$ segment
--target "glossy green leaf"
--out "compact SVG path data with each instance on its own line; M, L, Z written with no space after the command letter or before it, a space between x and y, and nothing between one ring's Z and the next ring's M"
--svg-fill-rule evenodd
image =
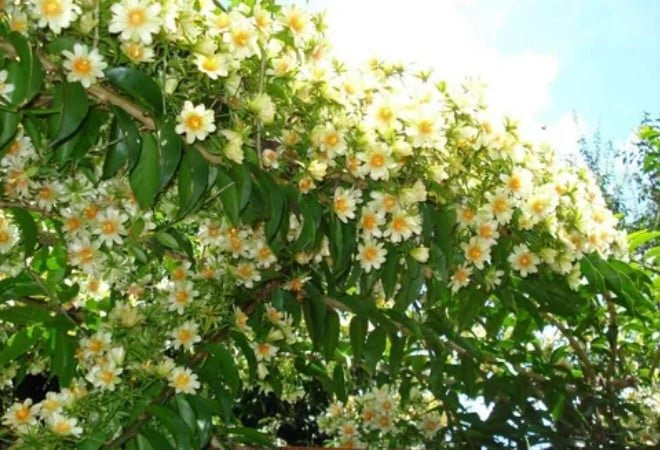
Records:
M10 65L10 77L11 81L14 85L14 90L11 94L11 102L14 104L27 104L33 99L40 90L43 82L43 72L42 65L38 57L33 51L27 38L17 32L11 32L8 37L14 48L18 56L18 62L15 62Z
M52 146L56 146L68 138L79 129L89 110L89 103L87 94L80 83L67 83L56 84L54 91L54 105L60 105L62 111L58 116L55 135L51 143Z
M112 143L108 148L104 162L103 171L103 179L113 177L128 160L128 171L132 170L135 164L139 159L142 144L142 140L137 127L131 117L124 111L120 108L113 106L112 110L114 117L111 127L110 136L110 140Z
M369 335L364 346L364 356L367 369L373 372L384 353L386 345L386 338L387 334L384 328L380 327L376 327Z
M225 212L234 226L240 226L240 203L239 192L236 183L228 173L219 168L217 173L216 184L220 192L220 198Z
M183 217L195 208L208 186L210 169L207 161L203 158L199 152L192 147L187 147L184 153L179 172L178 182L179 204L179 211L178 216Z
M19 226L21 234L25 257L27 258L33 254L38 242L39 234L37 226L32 216L27 210L19 208L12 208L11 211L16 222Z
M227 428L227 433L239 442L247 444L253 444L263 446L266 448L274 448L273 438L270 436L251 428L241 427L233 427L228 429Z
M280 186L266 173L255 169L254 174L256 179L265 195L265 200L268 207L268 218L265 225L265 231L266 237L269 243L272 241L280 229L282 223L282 219L285 213L285 197Z
M11 335L0 352L0 366L12 361L32 349L35 344L41 339L41 331L39 328L31 327L22 329Z
M395 333L388 335L391 343L389 354L389 369L391 377L399 377L399 369L400 369L404 354L404 350L407 342L407 336L399 336Z
M168 439L161 432L149 427L141 427L140 435L144 436L148 441L154 450L175 450Z
M174 396L174 403L175 403L178 415L188 427L190 431L191 441L192 448L199 448L199 445L197 435L196 415L191 405L183 394L179 394Z
M223 346L219 344L208 344L206 347L207 351L211 352L213 358L217 359L220 368L221 375L234 395L237 395L240 385L240 378L238 369L235 363L233 355Z
M12 141L17 131L21 118L19 114L9 111L4 110L0 110L0 149L4 148L6 145ZM0 155L2 154L0 151Z
M344 371L341 365L337 364L333 370L333 381L335 388L335 393L339 401L344 402L346 401L347 395L345 383Z
M152 111L156 116L160 116L163 112L163 107L164 99L159 85L151 78L133 67L116 67L106 71L105 76L107 80L138 101L145 107Z
M159 124L158 141L160 153L160 191L166 186L172 178L178 167L182 156L182 141L179 135L175 131L175 127L171 120Z
M17 325L31 325L37 323L42 323L48 321L53 318L49 310L40 308L35 305L30 305L28 306L16 306L0 309L0 320Z
M251 381L256 380L257 370L257 361L254 352L246 338L242 333L236 332L232 332L232 337L234 341L242 351L248 363L249 372Z
M75 356L75 352L78 345L77 339L69 335L64 330L53 330L51 336L51 367L53 374L57 376L61 387L68 387L75 373L76 361Z
M230 172L231 177L235 182L237 188L239 201L238 206L239 211L243 211L249 202L252 191L252 179L250 170L246 164L239 165L234 163L230 163Z
M334 310L329 310L326 314L322 338L323 349L326 360L332 360L339 341L340 327L340 321L338 313Z
M147 406L146 410L154 415L167 430L171 433L175 440L177 449L179 450L192 449L192 439L191 432L185 422L172 410L164 406L155 404Z
M160 167L158 147L154 134L150 133L146 133L143 138L139 161L131 173L129 179L132 190L141 208L146 209L150 208L156 198L159 191L160 183Z
M349 327L350 340L354 361L358 361L360 360L364 349L365 339L368 327L368 321L365 317L354 316L351 320Z

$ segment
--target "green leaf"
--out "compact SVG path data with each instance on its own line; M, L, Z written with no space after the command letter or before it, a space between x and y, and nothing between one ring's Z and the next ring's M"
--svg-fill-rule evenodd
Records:
M78 130L89 111L89 104L87 95L84 89L80 83L67 83L57 84L54 88L54 105L61 107L62 111L58 117L55 136L50 145L54 147L69 137Z
M41 337L41 332L40 328L30 327L29 328L25 328L15 333L8 339L6 344L0 353L0 366L4 365L11 361L16 359L20 356L32 349Z
M0 320L17 325L32 325L36 323L44 323L52 318L50 311L33 306L15 306L0 310Z
M227 385L234 395L237 395L240 387L240 379L239 372L232 355L225 347L219 344L209 344L205 347L217 361L221 370L221 374L227 384Z
M344 372L341 365L337 364L333 371L333 381L335 388L335 393L339 401L345 402L347 398L347 393L346 393Z
M143 137L142 147L139 160L129 177L131 187L139 204L142 209L148 209L154 202L159 191L160 183L160 168L158 146L154 134L150 133L146 133Z
M394 333L390 333L389 337L391 344L389 354L389 366L390 376L394 378L398 377L401 364L403 359L404 351L407 341L407 336L399 336Z
M162 244L166 247L175 250L179 250L179 244L177 240L170 234L164 231L160 231L155 234L156 239Z
M173 411L161 405L153 404L147 406L146 411L151 412L173 436L177 445L177 450L192 449L192 438L190 430L184 421Z
M191 396L187 397L188 402L194 409L196 417L196 424L197 434L199 437L199 448L206 448L206 447L211 439L213 430L213 403L209 400L198 395L196 396Z
M12 141L16 133L19 124L21 120L21 116L19 114L9 111L4 110L0 110L0 149L4 148L6 145Z
M19 226L21 233L25 257L27 258L33 254L38 242L39 232L36 224L30 213L27 210L19 208L12 208L11 211L16 222Z
M236 183L229 174L218 167L216 182L217 187L220 189L220 198L222 202L225 213L234 226L240 226L240 202L238 189Z
M316 349L321 343L321 338L324 332L327 309L325 304L321 298L321 294L317 288L311 283L306 284L306 291L309 297L302 303L303 315L307 328L313 343Z
M387 256L381 278L382 281L384 294L386 299L390 299L394 294L397 281L399 276L398 272L400 255L394 251L390 251Z
M12 104L28 104L40 90L43 82L43 72L41 63L37 55L33 53L32 49L27 39L21 34L17 32L11 32L8 37L16 51L19 60L15 65L17 69L9 68L12 73L11 80L14 85L14 90L11 95Z
M326 315L322 338L324 353L326 360L332 360L339 341L340 325L340 321L338 313L334 310L329 310Z
M113 105L112 110L114 115L114 119L111 126L110 137L111 144L108 149L104 163L102 179L106 179L114 176L125 163L129 160L128 171L132 170L135 164L139 159L142 142L138 129L133 120L125 111Z
M241 443L259 445L268 448L274 448L273 439L272 437L251 428L240 427L227 428L227 433L232 436Z
M302 217L302 228L299 238L294 243L292 247L292 252L303 251L310 251L314 248L321 223L322 208L318 201L313 196L300 196L298 203Z
M174 400L179 417L183 420L188 427L191 433L191 438L192 448L200 448L196 438L196 433L197 429L196 422L196 415L192 407L184 395L179 394L174 396Z
M116 67L106 71L105 76L107 80L137 100L157 116L162 115L164 101L161 89L155 81L135 68L123 66L125 67Z
M174 448L166 437L160 432L148 427L141 427L140 435L144 436L148 441L154 450L174 450Z
M243 211L246 207L249 201L252 190L252 179L250 171L246 164L239 165L232 162L230 164L230 173L231 177L235 182L238 192L239 203L238 204L239 211Z
M77 347L77 340L62 330L53 330L51 336L51 368L53 373L57 376L61 387L68 387L75 373L76 364L75 355L75 351Z
M660 231L649 231L643 230L638 232L628 235L629 245L629 250L633 251L639 247L649 241L657 239L660 235Z
M178 180L179 202L179 210L178 215L180 219L187 214L195 207L207 188L209 179L209 167L208 163L194 147L187 147L182 160Z
M285 213L285 197L279 185L272 179L270 175L256 168L253 172L257 181L266 197L265 199L266 203L269 207L268 214L268 219L265 224L265 233L267 240L270 244L280 229L282 222L282 218Z
M231 334L234 341L242 351L248 363L250 381L254 381L256 379L257 371L257 362L256 357L253 350L250 345L246 337L242 333L234 331Z
M65 50L72 52L74 47L77 42L75 38L63 36L60 36L49 41L46 47L46 52L54 54L59 55Z
M356 362L360 360L364 349L365 338L368 326L368 321L365 317L354 316L351 320L349 327L350 341L354 359Z
M367 369L372 372L374 371L378 362L383 357L386 345L386 339L387 333L383 327L376 327L370 334L364 346L364 355Z
M159 124L158 141L160 153L160 183L159 190L162 190L169 182L173 176L180 162L182 154L182 141L179 135L175 131L175 127L171 120Z

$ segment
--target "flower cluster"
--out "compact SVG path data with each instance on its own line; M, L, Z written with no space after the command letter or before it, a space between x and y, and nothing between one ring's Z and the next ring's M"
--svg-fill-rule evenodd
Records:
M98 430L115 433L125 426L113 411L129 409L153 385L178 395L205 392L204 362L210 345L223 339L243 381L294 400L302 395L292 357L312 358L317 351L301 324L300 309L313 321L309 298L323 303L332 291L358 295L366 302L386 296L382 272L389 263L395 275L424 268L423 277L440 281L449 297L461 300L470 286L490 292L512 281L548 271L577 290L581 282L580 262L585 254L625 255L625 238L589 172L561 162L551 149L522 140L513 121L491 117L481 101L479 89L468 84L449 85L376 60L362 70L350 70L333 60L322 34L323 21L294 6L276 7L267 2L242 3L228 11L209 0L99 0L32 0L28 2L0 2L2 22L11 30L45 42L64 33L76 41L36 49L53 64L46 87L64 81L78 83L99 101L75 139L52 142L51 109L21 122L0 153L0 281L38 279L36 301L75 327L58 337L76 350L74 372L68 384L34 405L31 399L16 401L4 413L3 424L24 439L35 439L45 426L58 438L73 439ZM381 386L330 408L318 424L346 449L408 436L421 444L437 439L447 422L438 402L417 389L401 399L394 386ZM164 97L164 118L140 112L127 128L102 104L115 90L98 94L110 81L106 70L125 65L156 81ZM13 387L20 368L47 375L54 370L46 340L25 351L20 362L0 366L0 389ZM151 126L158 140L158 176L132 171L144 153L126 142ZM0 65L0 104L10 104L18 79ZM153 208L141 208L136 195L143 182L162 185ZM21 221L11 207L39 220L35 236L21 236ZM165 158L168 123L171 138L180 138L182 156L173 163ZM349 287L342 284L341 252L352 267ZM232 174L230 182L217 183L219 172ZM180 171L176 182L165 177L169 169ZM407 310L401 315L424 319L424 314ZM387 310L392 298L374 304ZM24 248L35 238L38 251ZM0 308L16 307L19 298ZM440 213L447 223L433 223ZM233 173L245 167L242 178Z

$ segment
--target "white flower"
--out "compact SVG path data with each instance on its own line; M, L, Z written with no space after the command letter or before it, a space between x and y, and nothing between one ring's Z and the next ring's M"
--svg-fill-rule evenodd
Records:
M326 176L327 172L328 164L324 161L319 160L315 159L309 163L308 170L312 178L317 181L322 181L325 176Z
M443 134L441 133L443 124L441 116L436 112L427 108L416 109L408 127L406 129L406 133L411 139L411 143L414 147L429 146L436 146L442 149L446 141Z
M7 70L0 70L0 97L1 97L8 101L10 100L9 94L13 92L15 88L14 84L10 83L6 83L7 78L8 74Z
M312 25L307 13L299 9L294 5L286 7L282 10L283 17L281 21L284 26L288 28L296 40L303 40L310 36L313 31Z
M228 140L227 144L223 147L223 153L231 160L238 164L242 164L244 159L243 142L243 138L242 134L231 130L226 129L219 132Z
M140 42L123 42L121 46L122 51L130 58L133 63L153 62L155 55L153 48L145 45Z
M254 283L260 281L261 277L260 273L252 262L242 262L236 267L232 269L237 278L237 283L244 286L248 288L254 288Z
M328 159L333 159L338 155L343 155L346 151L346 143L342 132L338 131L332 122L315 127L312 133L311 138L312 142L322 153L326 154Z
M100 331L87 338L81 339L80 346L83 351L83 356L86 358L97 357L101 355L110 348L112 335L107 332Z
M514 167L510 175L502 174L500 177L501 181L505 184L506 189L514 195L519 197L525 194L531 190L532 186L533 175L529 170L519 167Z
M513 214L512 202L507 191L501 188L492 193L488 192L485 195L490 212L494 215L499 224L507 224L510 220Z
M333 209L339 220L345 223L350 219L355 219L355 213L357 205L361 198L361 191L358 189L345 189L341 187L336 187L333 198Z
M191 304L195 297L199 296L199 292L195 290L192 282L188 281L181 283L174 285L173 291L168 298L169 305L168 310L173 311L177 311L177 313L181 315L185 309Z
M56 34L60 34L63 28L68 28L77 17L80 12L80 8L76 5L73 0L32 0L32 12L38 19L38 27L43 28L47 26Z
M228 75L229 63L226 56L221 54L204 55L200 54L196 56L195 63L199 70L207 75L212 79L215 80L219 77L225 77Z
M104 211L99 213L96 218L96 222L97 226L93 232L99 235L99 239L108 246L111 247L115 244L121 245L123 242L122 235L126 235L127 231L122 224L128 220L128 216L111 207Z
M429 248L425 247L415 247L417 248L413 248L410 252L411 257L412 257L417 261L421 263L425 263L428 261L429 257Z
M47 211L51 211L53 207L57 201L61 200L61 196L64 192L64 187L59 183L55 181L51 181L45 183L39 187L37 197L37 205L41 208Z
M268 124L273 122L275 114L275 105L272 100L268 95L264 93L260 93L255 96L248 104L248 109L257 116L259 120L265 124Z
M121 380L119 376L123 371L122 367L117 367L113 364L107 364L102 367L97 365L93 367L91 371L87 374L86 379L92 383L97 388L103 390L114 391L116 386Z
M508 260L514 270L518 271L522 277L526 277L529 274L537 272L537 266L540 262L538 256L529 250L526 245L520 244L515 246L511 254L509 255Z
M178 123L175 129L176 133L186 135L186 142L191 145L196 139L200 140L204 140L208 135L216 130L214 114L213 110L207 110L203 104L195 106L189 101L185 101L183 109L177 118Z
M9 253L10 250L15 246L19 239L19 233L17 228L4 219L0 216L0 254Z
M223 40L232 56L238 60L248 58L259 53L258 37L258 33L256 29L249 20L241 16L237 16L232 18L229 28L223 35Z
M365 238L382 236L382 232L380 228L385 222L385 215L381 211L376 209L371 206L362 207L360 219L359 218L358 227Z
M159 16L161 9L161 5L144 0L122 0L121 2L113 4L110 9L113 14L109 28L110 33L121 33L120 38L125 41L136 41L148 45L152 44L152 35L159 32L162 21Z
M469 242L461 244L464 250L465 258L474 264L479 269L484 269L484 263L490 263L490 242L482 238L476 236L471 238Z
M267 342L263 342L258 344L253 342L251 345L255 353L255 358L256 356L257 361L269 361L276 355L278 348Z
M432 439L437 433L441 428L446 427L447 423L447 418L445 414L441 415L435 411L424 415L419 426L419 427L424 434L427 439Z
M99 260L99 254L98 250L101 244L100 242L96 242L92 243L89 238L86 236L81 238L73 240L69 247L68 253L69 261L72 265L78 266L88 273L92 271L96 262Z
M28 27L29 21L27 14L16 7L10 7L6 11L9 18L9 27L11 31L15 31L27 36Z
M391 157L391 152L390 147L383 143L371 145L369 149L364 152L359 152L356 157L365 164L361 165L361 170L364 175L368 176L373 180L389 180L389 170L394 167L394 163Z
M23 433L28 431L29 427L37 425L37 420L36 416L39 411L39 405L32 405L32 400L29 398L20 403L15 403L7 409L5 413L2 417L4 425L12 428L18 432Z
M494 220L491 220L490 216L480 216L476 221L475 226L478 237L487 241L490 246L494 245L499 237L498 222Z
M194 344L200 342L201 338L199 334L199 325L192 321L187 321L180 326L174 329L170 334L173 340L173 345L175 349L182 347L188 350L193 350Z
M401 190L400 198L401 202L404 206L408 206L427 201L427 192L426 187L424 183L421 179L417 179L413 185L413 186L405 188Z
M48 422L50 429L56 434L63 436L67 436L71 435L79 438L83 431L81 427L77 425L78 420L75 418L69 418L58 413L56 413L49 417Z
M172 371L168 378L169 380L169 386L175 389L176 393L195 394L200 386L197 375L188 368L179 367L175 367Z
M462 288L468 285L470 281L470 277L472 273L472 269L464 265L460 265L453 274L450 282L450 286L453 293L455 293Z
M42 417L47 418L53 414L57 413L61 413L63 407L64 407L68 400L66 395L61 393L51 392L46 393L46 398L39 403L40 409L39 413Z
M89 88L99 78L103 78L103 71L107 66L97 49L95 48L90 51L86 45L80 44L75 44L72 52L65 49L62 53L66 59L63 63L63 67L68 71L67 76L67 80L71 82L79 81L85 88Z
M358 258L361 266L366 273L368 273L373 269L379 269L385 261L387 252L382 243L374 240L370 239L358 245Z
M414 215L410 215L404 210L399 210L394 212L390 221L383 235L385 237L389 237L391 242L396 243L409 239L414 234L418 235L422 232L420 216Z
M382 211L386 213L390 213L399 208L399 202L396 196L388 193L384 193L376 191L372 191L370 194L372 201L369 202L369 208Z

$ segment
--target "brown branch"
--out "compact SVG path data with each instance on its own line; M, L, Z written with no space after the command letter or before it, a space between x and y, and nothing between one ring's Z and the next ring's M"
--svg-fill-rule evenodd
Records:
M583 344L572 336L567 328L560 322L550 314L544 312L541 316L560 331L569 342L569 344L573 349L579 360L583 368L585 377L593 384L596 382L596 373L590 362L586 351L582 345Z

